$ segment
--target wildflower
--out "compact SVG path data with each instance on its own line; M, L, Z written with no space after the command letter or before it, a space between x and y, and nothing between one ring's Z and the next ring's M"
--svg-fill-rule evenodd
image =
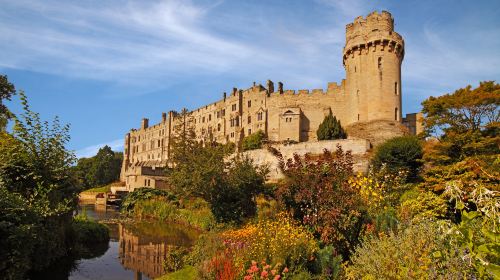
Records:
M280 275L276 275L274 278L274 280L280 280L281 278L281 276Z
M262 278L264 278L268 276L268 272L264 270L263 272L262 270L261 277Z
M285 267L283 271L283 273L287 273L289 271L287 267Z

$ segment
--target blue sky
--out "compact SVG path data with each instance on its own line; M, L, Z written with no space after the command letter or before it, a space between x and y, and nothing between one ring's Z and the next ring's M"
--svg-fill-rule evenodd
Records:
M395 18L395 30L404 37L406 50L402 73L403 113L418 111L423 100L429 96L443 94L464 86L486 80L500 80L500 1L415 0L411 1L344 0L222 1L186 1L18 0L0 0L0 73L7 74L17 88L26 91L33 109L49 120L57 115L65 122L71 124L71 141L69 147L80 156L92 156L100 146L107 144L114 149L121 149L123 136L129 129L140 126L140 118L147 117L154 123L160 120L162 112L184 108L193 109L221 98L223 91L230 91L232 87L247 88L254 82L265 84L265 80L283 81L285 89L326 88L327 82L340 80L345 77L341 59L345 36L345 25L359 15L365 16L375 10L389 10ZM19 101L7 103L15 112L19 112Z

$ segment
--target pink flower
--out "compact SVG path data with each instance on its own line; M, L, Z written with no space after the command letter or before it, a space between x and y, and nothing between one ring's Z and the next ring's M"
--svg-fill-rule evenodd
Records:
M274 275L276 275L276 271L274 268L272 271L271 269L271 274Z
M274 278L274 280L280 280L281 278L281 276L280 275L276 275Z
M287 267L285 267L283 271L283 273L287 273L289 271Z
M264 270L263 272L262 270L261 277L262 278L264 278L268 276L268 272Z
M266 270L270 268L270 265L267 265L262 269Z
M248 275L244 277L244 280L251 280L252 278L252 276L250 275Z

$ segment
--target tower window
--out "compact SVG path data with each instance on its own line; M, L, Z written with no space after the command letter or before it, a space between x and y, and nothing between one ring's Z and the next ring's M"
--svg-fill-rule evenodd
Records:
M395 108L395 119L397 122L398 118L398 108Z
M248 122L246 123L250 124L251 122L251 116L248 116Z
M395 86L394 89L395 95L398 95L398 84L399 83L395 82Z
M355 65L354 69L355 71L353 72L357 72L357 67Z
M360 114L358 114L357 116L358 122L360 119Z
M248 107L251 107L251 100L248 100Z
M382 70L382 57L379 57L378 60L378 69L381 70Z

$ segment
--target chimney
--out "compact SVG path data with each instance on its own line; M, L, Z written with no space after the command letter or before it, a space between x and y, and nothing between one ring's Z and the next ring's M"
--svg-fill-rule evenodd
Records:
M143 118L141 124L141 129L145 129L148 128L149 124L149 122L148 118Z
M268 93L273 93L274 91L274 84L271 80L267 80L267 85Z
M166 122L167 116L167 115L164 111L162 114L162 122Z
M233 87L232 95L235 96L236 96L237 90L237 88L235 87Z
M226 100L227 95L225 91L223 94L223 100L226 101Z
M283 83L282 82L278 82L278 90L280 94L283 94Z

